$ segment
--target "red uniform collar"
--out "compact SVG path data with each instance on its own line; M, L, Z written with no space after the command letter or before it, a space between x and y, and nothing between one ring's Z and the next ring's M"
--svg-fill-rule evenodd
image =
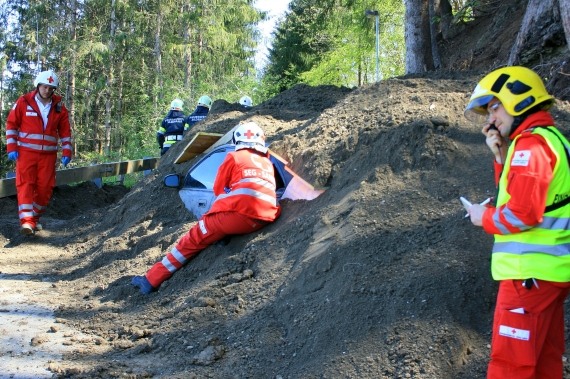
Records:
M541 110L528 116L516 129L509 137L511 140L528 129L532 127L539 126L554 126L554 121L550 113L544 110Z

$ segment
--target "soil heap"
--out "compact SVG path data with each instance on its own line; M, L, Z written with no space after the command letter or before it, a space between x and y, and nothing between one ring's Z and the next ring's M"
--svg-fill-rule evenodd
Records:
M216 101L207 120L196 127L161 158L157 169L128 190L121 186L68 185L57 189L44 221L46 230L31 238L19 237L15 197L0 199L0 275L51 284L48 291L35 291L33 302L55 306L56 323L34 343L56 339L70 348L61 360L50 361L48 369L59 378L370 378L476 379L485 377L496 288L489 267L492 238L469 222L458 199L462 195L475 202L495 194L491 158L478 125L470 124L462 115L472 89L483 74L479 72L440 72L395 78L356 89L299 85L247 111L221 100ZM184 207L175 190L163 186L162 179L168 173L184 174L193 162L172 163L196 131L224 133L241 121L255 121L263 127L273 150L288 160L293 170L325 193L313 201L282 201L282 217L257 233L232 238L229 244L210 246L153 294L144 297L130 285L131 277L142 274L166 253L196 221ZM560 130L570 136L570 106L566 93L553 112ZM492 66L496 57L486 57L479 68ZM570 379L570 364L566 362L565 375ZM457 52L458 62L468 55ZM78 333L61 332L63 326Z
M69 341L74 349L49 368L61 378L339 378L482 378L485 373L496 285L490 277L489 261L492 238L466 220L458 196L480 202L494 193L491 158L478 127L467 122L461 114L478 75L440 74L429 76L396 78L354 90L329 86L311 87L300 85L246 112L222 101L215 103L209 119L193 131L225 132L244 119L256 121L266 130L272 149L290 161L291 168L325 193L313 201L282 201L283 213L278 221L255 234L234 237L229 244L209 247L152 295L142 296L129 284L131 276L145 273L196 221L183 206L175 190L162 186L162 176L172 172L184 173L193 162L176 165L172 162L193 133L162 157L158 168L127 192L119 186L96 187L88 184L58 188L45 219L46 230L32 238L18 237L14 198L1 199L0 257L24 257L22 261L34 261L34 275L52 284L59 297L56 314L60 322L81 331L83 338ZM570 106L561 101L554 113L562 131L570 131ZM22 262L1 260L3 273Z

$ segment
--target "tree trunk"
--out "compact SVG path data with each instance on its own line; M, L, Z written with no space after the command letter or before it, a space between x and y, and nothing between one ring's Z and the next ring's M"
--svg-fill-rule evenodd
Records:
M155 90L156 95L154 98L154 108L158 110L159 108L159 101L163 99L164 95L162 91L163 86L162 71L161 39L162 37L162 10L159 1L156 18L157 22L155 34L154 38L155 42L154 49L155 66L156 72L156 79L155 81L156 85Z
M184 80L183 87L185 91L188 91L190 87L190 81L192 74L192 55L191 38L192 32L191 25L187 24L184 29L183 39L184 47ZM190 8L186 5L182 10L182 12L190 12L185 8Z
M405 69L405 73L421 73L433 69L433 63L431 57L431 44L429 18L428 1L422 0L405 0L405 42L406 46Z
M508 61L508 65L526 65L532 62L539 60L541 55L548 49L561 45L564 40L564 33L560 16L558 0L529 0L523 20L516 39L509 56Z
M116 25L116 17L115 13L116 9L116 0L111 0L111 12L109 44L109 55L108 64L109 64L107 77L106 90L107 95L105 101L105 154L109 155L111 151L111 140L112 118L111 112L112 110L112 99L114 76L114 61L115 47Z
M428 15L430 35L431 54L433 58L433 65L435 69L439 69L441 66L441 61L439 53L437 41L437 37L438 31L437 32L436 13L434 0L429 0L428 9Z
M439 31L442 35L442 39L445 40L449 37L449 31L453 18L452 7L449 0L435 0L436 15L439 19Z
M559 7L562 25L565 33L566 44L567 46L567 50L570 50L570 0L559 0Z
M77 46L77 11L78 2L74 0L71 3L71 38L71 58L68 79L68 86L69 90L66 93L67 97L66 101L69 112L69 121L73 131L75 128L75 114L76 110L75 103L76 79L75 72L76 74L77 49L73 47ZM73 151L77 152L76 138L72 138Z

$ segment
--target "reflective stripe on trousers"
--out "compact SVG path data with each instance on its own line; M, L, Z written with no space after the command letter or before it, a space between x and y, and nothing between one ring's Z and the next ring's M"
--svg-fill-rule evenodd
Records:
M201 251L210 245L220 240L229 235L237 235L250 233L260 229L268 223L247 217L235 212L217 212L219 213L206 214L182 237L171 251L160 261L154 264L146 273L146 277L152 286L156 288Z

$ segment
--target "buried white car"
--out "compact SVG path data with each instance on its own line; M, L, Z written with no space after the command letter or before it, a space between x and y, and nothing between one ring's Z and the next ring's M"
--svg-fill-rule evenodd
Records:
M163 181L165 186L179 189L179 195L186 208L198 218L209 210L215 199L213 191L213 186L218 169L228 152L235 151L235 144L228 143L211 148L196 164L190 168L184 177L177 174L168 174ZM278 200L284 199L299 200L311 200L319 196L324 190L317 190L288 167L286 161L270 150L270 159L274 167Z

